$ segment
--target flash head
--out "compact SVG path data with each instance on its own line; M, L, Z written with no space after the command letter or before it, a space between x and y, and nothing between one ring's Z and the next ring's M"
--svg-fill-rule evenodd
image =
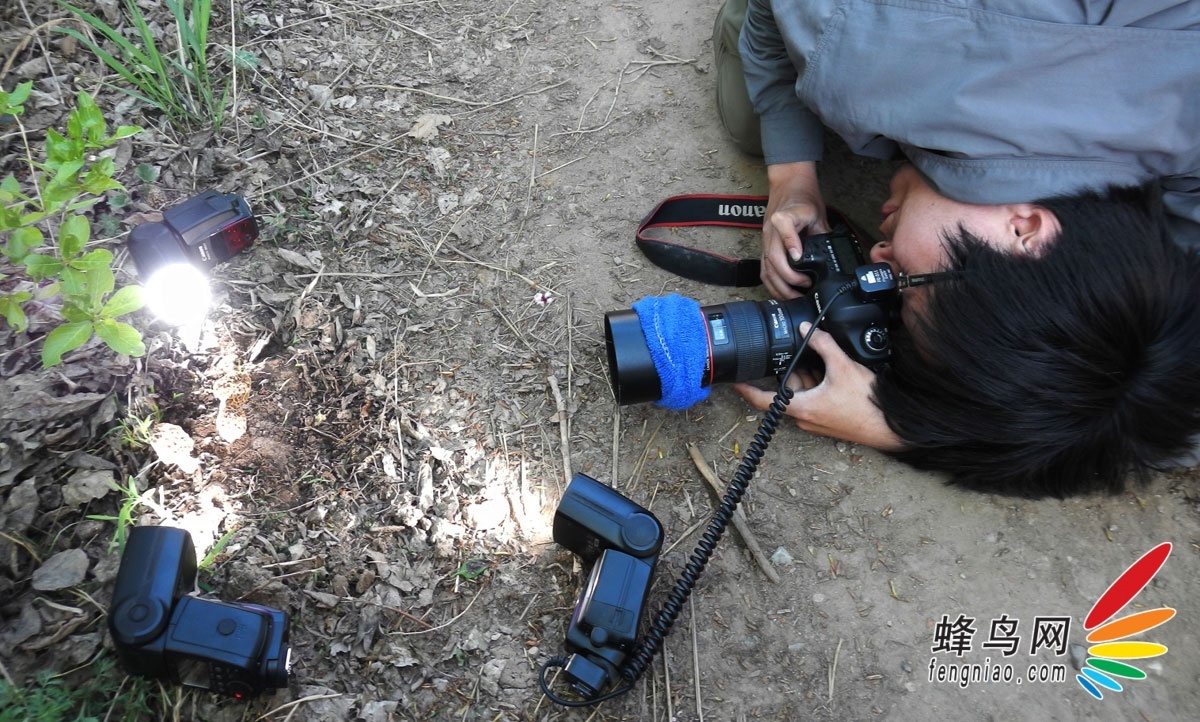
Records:
M193 596L197 575L195 547L187 530L170 527L135 527L129 534L119 567L108 622L115 648L124 668L131 674L199 687L238 698L249 698L266 691L288 687L291 660L287 615L281 611L253 604L233 603Z

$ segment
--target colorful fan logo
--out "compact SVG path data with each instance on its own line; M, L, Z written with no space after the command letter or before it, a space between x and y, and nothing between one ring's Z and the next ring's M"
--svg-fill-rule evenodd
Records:
M1120 692L1123 686L1117 679L1134 680L1143 679L1147 676L1145 672L1126 661L1150 658L1165 654L1169 650L1165 645L1147 641L1129 641L1128 638L1158 627L1174 617L1176 609L1165 607L1139 612L1115 620L1111 619L1144 589L1163 566L1173 548L1170 542L1164 542L1146 553L1123 572L1100 597L1085 618L1084 627L1089 633L1086 639L1090 644L1086 666L1076 678L1085 691L1097 699L1103 699L1103 691Z

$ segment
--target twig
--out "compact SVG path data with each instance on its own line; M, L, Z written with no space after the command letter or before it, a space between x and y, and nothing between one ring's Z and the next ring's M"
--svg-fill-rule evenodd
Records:
M307 702L340 697L344 695L340 693L324 694L310 695L284 704L271 710L256 718L256 722L267 719L277 713L290 708L294 708Z
M416 636L443 629L451 625L468 612L483 591L484 587L482 584L479 589L471 600L462 612L443 623L437 626L431 627L427 630L408 632L401 631L397 632L383 632L388 636Z
M477 101L441 95L418 88L383 84L371 84L357 85L358 88L372 88L416 93L441 100L457 103L479 109L492 107L508 103L521 98L545 92L561 86L569 82L565 80L555 84L517 94L497 101Z
M835 651L833 661L828 674L829 691L828 692L827 704L831 704L834 696L835 683L841 644L843 640L839 638Z
M541 289L553 295L561 295L556 289L545 283L538 282L510 268L481 261L457 248L452 243L446 242L444 247L463 257L465 261L446 260L447 263L469 263L514 276L526 282L532 288Z
M347 164L367 154L386 147L406 137L402 134L375 145L330 165L264 191L258 193L257 197L264 198L280 190L320 175L325 175L334 169Z
M614 410L613 417L612 446L611 458L612 462L611 482L615 487L619 469L619 460L621 415L620 410L620 406L616 406Z
M8 57L0 71L0 79L6 76L17 58L28 46L32 40L36 39L46 58L49 68L50 57L40 39L39 34L42 29L58 25L67 20L66 18L58 18L38 25L27 31ZM25 12L26 18L32 25L32 21L22 0L22 7ZM61 89L58 94L61 103ZM52 77L54 74L53 69L50 68Z
M674 720L675 716L673 710L672 695L670 689L670 676L668 654L668 649L664 644L661 650L661 656L663 661L665 697L667 708L667 720Z
M696 618L694 606L694 596L689 596L689 611L692 640L693 663L694 669L694 683L696 699L696 706L698 722L703 722L704 718L703 711L700 678L700 670L698 648L698 639L696 623Z
M762 550L756 538L751 531L748 523L741 509L737 507L732 516L733 523L745 543L747 548L751 555L772 583L779 583L781 579ZM725 495L725 489L695 444L688 444L688 450L689 454L700 473L716 493L719 501Z
M675 542L665 549L661 554L664 556L670 553L677 546L685 540L701 526L709 522L711 520L705 518L701 518L678 537Z
M554 375L550 375L547 379L553 393L558 411L559 425L561 440L561 448L565 481L569 483L573 477L570 459L569 440L569 414L560 391L558 381Z
M661 428L663 422L660 422L648 439L630 477L626 488L632 491L635 481L640 475L650 451L650 447L656 437L658 432Z

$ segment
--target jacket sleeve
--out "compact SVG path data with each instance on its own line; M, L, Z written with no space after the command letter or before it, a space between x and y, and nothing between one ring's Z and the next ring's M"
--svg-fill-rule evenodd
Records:
M1194 254L1200 254L1200 173L1189 176L1171 176L1162 180L1163 202L1167 215L1169 227L1173 240L1182 247Z
M823 125L816 115L800 101L795 90L801 69L797 67L788 51L773 14L769 0L749 0L739 44L749 96L760 121L764 159L768 165L787 162L821 160L823 148Z

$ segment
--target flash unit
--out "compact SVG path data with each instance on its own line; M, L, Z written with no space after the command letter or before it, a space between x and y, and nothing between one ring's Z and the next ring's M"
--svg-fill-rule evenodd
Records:
M235 194L222 194L214 190L209 190L164 211L162 222L142 223L131 230L127 245L143 282L147 304L157 317L172 325L183 325L200 320L209 307L210 295L206 271L223 262L250 246L258 236L258 225L245 199Z

